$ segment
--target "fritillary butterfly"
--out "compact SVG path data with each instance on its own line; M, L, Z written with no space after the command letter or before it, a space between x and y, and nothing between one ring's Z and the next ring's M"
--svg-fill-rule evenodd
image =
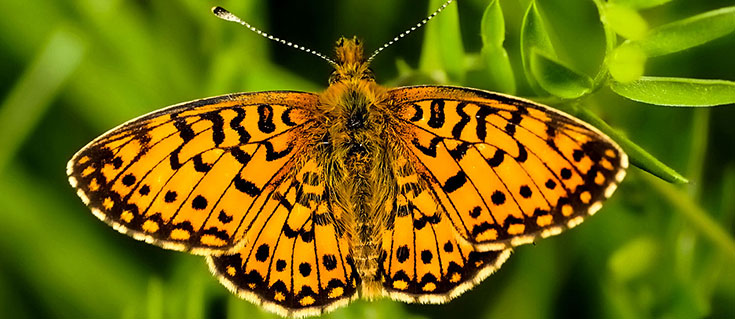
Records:
M628 158L618 145L596 129L567 114L524 99L470 88L443 86L414 86L389 89L376 84L359 40L342 38L337 42L335 67L326 90L320 94L285 91L233 94L178 104L134 119L100 136L74 155L67 168L70 183L95 215L118 231L162 247L206 256L211 269L225 286L242 297L282 315L303 316L319 314L346 304L359 296L369 299L384 296L407 302L443 303L465 292L493 272L509 257L511 248L562 232L596 212L624 178Z

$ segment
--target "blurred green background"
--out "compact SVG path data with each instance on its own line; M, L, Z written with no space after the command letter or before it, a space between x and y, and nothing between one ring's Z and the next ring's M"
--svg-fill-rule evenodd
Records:
M5 318L249 318L274 317L233 296L211 276L202 257L164 250L123 236L93 217L66 182L65 163L82 146L111 127L149 111L183 101L234 92L264 90L301 90L317 92L325 88L331 66L310 55L270 42L234 24L216 19L209 11L211 6L221 5L269 33L329 54L338 36L362 36L368 49L376 48L425 17L436 6L425 1L232 1L13 0L0 2L0 254L0 308ZM503 267L477 287L446 305L409 305L388 300L358 301L327 316L335 318L441 317L526 318L565 317L610 318L735 318L735 123L735 109L731 105L712 108L672 108L631 102L604 88L584 101L596 114L692 182L685 185L671 185L633 167L626 180L602 211L572 231L519 248ZM460 43L466 53L458 64L466 67L462 76L418 62L441 43L424 37L424 29L382 52L372 65L378 81L386 85L444 83L499 90L476 60L481 47L480 20L488 1L459 0ZM593 77L605 53L605 39L595 5L589 0L540 0L538 5L547 21L557 52L576 69ZM735 35L730 35L676 54L649 59L646 75L735 80ZM501 0L506 22L506 45L520 96L535 96L523 75L519 54L520 24L529 0ZM675 1L639 12L652 27L733 4L731 0ZM456 12L438 16L450 20Z

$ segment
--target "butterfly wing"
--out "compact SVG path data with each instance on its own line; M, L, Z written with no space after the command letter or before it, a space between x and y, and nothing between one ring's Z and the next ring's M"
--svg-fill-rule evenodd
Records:
M468 240L480 251L499 250L531 242L538 237L545 237L557 234L580 223L585 217L595 213L601 206L602 201L610 197L624 176L628 163L626 154L609 138L591 126L559 111L522 99L474 89L438 86L401 87L388 91L388 100L402 117L399 121L405 130L403 143L422 180L426 182L431 198L438 203L460 236Z
M308 125L304 109L315 105L318 99L315 94L295 92L263 92L227 95L184 103L154 112L126 123L104 134L79 151L69 162L67 168L70 183L96 216L121 232L165 248L190 251L199 254L217 254L236 249L249 225L264 213L261 208L297 157L298 131Z
M394 221L383 235L382 256L380 262L380 268L384 293L392 298L406 302L435 303L444 303L459 295L478 283L498 269L510 254L510 249L484 252L478 250L455 230L443 208L435 201L428 184L420 179L418 173L405 157L400 157L394 164L398 192L393 211Z
M235 254L208 257L210 268L225 286L240 296L284 316L297 317L320 314L345 304L357 297L356 290L360 281L352 259L348 240L341 222L342 213L328 197L333 193L326 188L323 167L312 160L304 165L294 177L286 180L278 186L273 195L277 200L270 201L264 209L270 213L267 219L261 219L251 227L247 234L246 245Z

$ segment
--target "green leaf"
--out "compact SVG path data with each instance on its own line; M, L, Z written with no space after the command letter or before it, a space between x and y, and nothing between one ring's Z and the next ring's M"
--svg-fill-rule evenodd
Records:
M617 5L625 6L631 8L638 9L642 9L649 8L662 5L671 1L672 0L612 0L611 2Z
M647 36L637 42L649 57L663 55L676 52L700 45L707 42L726 35L735 31L735 7L728 7L711 11L652 29Z
M459 16L456 4L445 7L441 14L432 19L433 21L425 26L426 30L422 50L422 54L419 65L421 70L429 74L441 70L446 72L451 80L460 82L465 78L464 57L464 50L460 31ZM431 0L429 4L430 12L431 13L445 3L445 0Z
M720 80L710 80L683 78L649 77L644 77L638 80L629 83L611 82L611 88L615 93L632 100L652 104L668 106L676 106L697 107L723 105L735 103L735 82Z
M605 5L605 15L602 22L608 25L618 34L629 39L640 39L644 37L648 29L648 26L645 20L639 15L637 11L625 6L611 4Z
M592 80L586 75L579 73L564 65L555 59L535 49L531 52L530 67L534 77L542 88L548 92L556 96L567 99L573 99L584 95L590 92L592 87Z
M487 74L489 82L489 86L505 93L515 94L516 90L515 79L508 55L503 45L505 38L505 29L503 13L498 0L492 0L484 12L481 23L481 34L483 42L482 55L488 70Z
M607 66L611 76L618 82L625 83L637 80L643 75L646 61L647 60L646 56L640 48L633 43L624 43L624 44L614 49L608 57Z
M688 180L680 174L657 159L652 155L630 140L624 135L611 127L587 108L579 108L580 112L576 114L581 119L594 126L617 142L620 147L628 154L630 163L668 182L677 184L688 183Z
M541 15L537 7L535 0L532 0L524 16L521 29L521 52L524 70L526 76L532 88L538 92L543 94L543 91L533 76L530 65L531 53L533 49L555 58L556 54L546 29Z
M505 26L503 13L498 0L491 0L484 12L481 23L481 34L484 46L502 47L505 39Z
M596 7L602 23L603 29L605 35L606 43L606 56L610 55L610 54L617 44L617 36L614 30L606 23L603 22L607 20L607 13L605 9L607 3L602 0L592 0Z

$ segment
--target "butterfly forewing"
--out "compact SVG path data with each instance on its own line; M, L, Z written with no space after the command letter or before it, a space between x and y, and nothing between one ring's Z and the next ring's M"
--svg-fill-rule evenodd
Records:
M71 183L79 195L98 217L122 232L166 248L191 251L199 254L221 253L234 248L242 237L248 223L252 223L260 212L255 208L269 192L262 191L272 187L288 169L298 145L298 132L307 122L302 109L316 104L317 96L309 93L289 92L265 92L261 93L228 95L185 103L155 112L124 124L99 137L77 153L68 164L67 171Z
M601 207L601 202L610 196L624 176L628 164L626 154L606 136L590 126L563 113L526 100L473 89L452 87L421 86L400 88L389 91L389 99L402 113L402 120L408 131L403 141L420 175L428 184L434 200L440 204L458 233L482 250L497 250L530 242L536 238L549 236L574 226Z

